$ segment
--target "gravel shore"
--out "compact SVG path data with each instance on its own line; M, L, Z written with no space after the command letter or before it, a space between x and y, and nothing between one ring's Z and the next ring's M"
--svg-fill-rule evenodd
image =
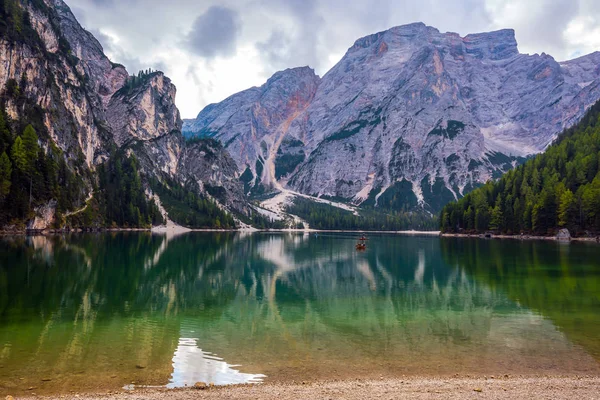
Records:
M555 236L546 236L524 235L511 235L493 234L487 239L502 239L525 240L533 240L562 241ZM449 238L485 238L485 234L471 234L449 233L441 233L439 236ZM574 241L579 242L600 243L600 237L595 236L593 237L571 237L567 240L564 240L564 242Z
M211 387L203 389L145 389L115 393L83 394L71 394L51 397L31 396L30 399L63 399L70 398L82 400L119 399L127 400L150 399L267 399L279 400L294 399L426 399L557 399L600 399L600 377L510 377L452 378L418 378L413 377L405 379L351 380L286 384L270 384Z

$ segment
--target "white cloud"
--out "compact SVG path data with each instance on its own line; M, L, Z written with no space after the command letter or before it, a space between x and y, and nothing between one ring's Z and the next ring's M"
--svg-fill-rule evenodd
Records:
M66 0L75 11L82 24L93 33L102 33L99 38L114 61L122 63L133 73L140 68L162 68L178 87L177 103L183 117L192 118L208 103L220 101L233 93L262 83L278 70L290 67L309 65L321 76L335 64L357 38L398 25L420 21L444 31L458 32L462 35L505 28L515 28L520 51L531 53L545 52L560 60L600 50L600 1L596 0L377 0L201 0L174 0L167 2L156 0ZM216 6L226 10L218 27L234 27L224 31L234 33L228 37L210 36L211 30L198 29L199 17L213 14ZM191 48L184 43L198 32L196 45L201 47Z
M578 1L570 0L486 0L486 9L492 20L491 29L514 28L520 51L524 53L539 53L544 52L551 55L560 60L567 59L570 52L568 45L564 39L563 35L570 21L578 16L579 6Z
M567 58L571 58L576 57L596 51L600 51L600 25L597 19L591 16L580 16L570 22L564 34L565 39L568 43L570 49L576 49L575 51L569 54Z

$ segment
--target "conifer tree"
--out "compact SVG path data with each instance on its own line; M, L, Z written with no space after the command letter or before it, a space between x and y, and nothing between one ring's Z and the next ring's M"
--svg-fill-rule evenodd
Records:
M561 195L560 200L558 214L558 222L559 226L564 227L569 227L574 225L577 211L575 201L575 195L568 189Z
M477 189L458 201L447 205L441 212L441 229L445 232L461 231L482 232L489 228L509 233L525 232L539 234L554 234L559 227L565 227L577 234L600 234L600 102L597 102L586 114L579 124L564 131L553 145L544 152L514 170L507 173L497 182L491 182Z
M27 163L28 173L31 174L33 173L35 168L35 164L38 158L39 147L38 142L38 137L32 125L30 123L25 129L22 136L23 143L25 154L27 159Z
M12 160L19 171L23 173L27 173L29 164L27 159L27 155L25 149L22 138L18 136L13 144L11 151L11 156Z
M12 165L9 158L5 151L0 156L0 202L1 204L10 192L11 183Z
M5 152L10 150L9 148L12 141L12 136L7 126L3 110L0 109L0 152Z

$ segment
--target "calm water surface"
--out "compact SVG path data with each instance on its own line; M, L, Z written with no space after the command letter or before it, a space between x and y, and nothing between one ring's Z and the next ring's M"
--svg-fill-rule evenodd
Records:
M215 384L410 375L600 374L600 246L594 244L508 241L382 235L371 236L366 253L353 250L356 237L350 234L266 234L193 233L171 238L142 232L58 237L0 238L0 394L66 393L70 391L109 390L141 385L182 386L201 381Z

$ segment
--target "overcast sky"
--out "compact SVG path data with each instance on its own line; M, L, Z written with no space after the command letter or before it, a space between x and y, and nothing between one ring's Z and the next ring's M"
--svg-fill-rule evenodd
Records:
M66 0L83 26L98 37L110 59L126 66L130 74L149 67L164 71L178 87L177 104L184 118L193 118L207 104L220 101L232 94L250 87L260 85L276 71L291 67L310 65L321 77L339 60L357 38L398 25L421 21L442 31L457 32L462 35L506 28L514 28L521 53L548 53L560 61L600 50L600 0L256 0Z

